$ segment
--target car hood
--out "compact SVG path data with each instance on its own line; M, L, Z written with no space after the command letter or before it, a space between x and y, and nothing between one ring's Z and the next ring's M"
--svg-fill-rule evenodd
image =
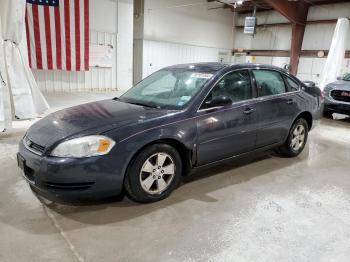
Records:
M350 91L350 81L339 80L337 81L332 83L327 86L327 89L335 89L347 91Z
M41 146L46 147L52 145L61 140L74 136L94 134L99 134L108 130L120 128L125 126L148 121L167 115L170 111L161 109L151 108L135 105L113 100L105 100L101 101L85 104L62 110L49 115L36 123L29 129L26 135L28 139Z

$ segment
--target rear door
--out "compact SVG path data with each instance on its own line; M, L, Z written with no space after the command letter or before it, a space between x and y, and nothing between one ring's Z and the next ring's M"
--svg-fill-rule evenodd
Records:
M255 96L249 71L247 70L238 70L226 74L214 87L207 96L198 112L197 128L198 132L197 154L198 166L203 165L253 150L255 146L256 134L256 124L257 118L253 98ZM214 108L206 107L206 101L209 101L218 96L224 96L228 97L233 101L232 105Z
M295 92L290 91L285 79L283 75L278 71L266 69L254 69L252 72L254 77L254 81L256 85L259 98L259 101L256 105L256 109L258 114L259 122L258 126L256 148L259 148L270 145L283 142L287 135L295 115L298 111L297 101Z

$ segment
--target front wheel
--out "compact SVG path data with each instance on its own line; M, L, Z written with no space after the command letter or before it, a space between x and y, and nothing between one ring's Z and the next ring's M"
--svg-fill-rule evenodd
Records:
M182 169L182 163L181 158L176 149L166 144L155 144L146 148L139 153L131 163L128 169L125 180L125 188L131 198L135 201L145 203L158 201L164 199L169 196L174 189L178 186L180 180Z
M303 150L306 144L308 136L308 125L305 119L301 118L300 117L293 125L289 133L287 140L284 145L280 147L280 151L282 155L289 157L295 157L299 155Z

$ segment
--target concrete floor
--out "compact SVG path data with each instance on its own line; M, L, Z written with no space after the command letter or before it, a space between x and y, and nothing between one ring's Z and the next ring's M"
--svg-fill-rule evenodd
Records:
M350 249L350 119L339 120L323 119L318 127L311 133L308 145L303 154L294 159L281 158L268 153L230 162L217 167L200 171L197 175L185 183L167 199L158 203L146 205L136 204L127 199L119 201L89 205L65 205L51 202L37 197L32 193L16 165L17 144L30 123L17 124L14 129L0 136L0 261L186 261L318 261L349 261ZM81 93L69 101L67 95L47 96L55 111L61 104L88 101ZM112 95L88 95L91 100L114 96Z

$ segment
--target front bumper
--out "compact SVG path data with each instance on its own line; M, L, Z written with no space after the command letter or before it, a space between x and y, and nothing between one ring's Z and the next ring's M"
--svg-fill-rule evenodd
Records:
M45 197L61 198L66 199L95 199L109 197L118 195L122 192L123 184L123 169L122 165L113 155L109 154L104 156L79 159L50 157L37 155L28 150L21 141L19 145L19 151L17 157L19 166L23 171L23 176L37 192Z
M330 94L332 92L328 92L328 93L325 98L324 106L324 110L325 112L334 113L338 113L343 114L350 115L350 103L336 100L332 98Z
M343 114L350 115L350 104L348 103L338 102L334 100L327 100L326 98L325 104L324 111L332 113L338 113Z

